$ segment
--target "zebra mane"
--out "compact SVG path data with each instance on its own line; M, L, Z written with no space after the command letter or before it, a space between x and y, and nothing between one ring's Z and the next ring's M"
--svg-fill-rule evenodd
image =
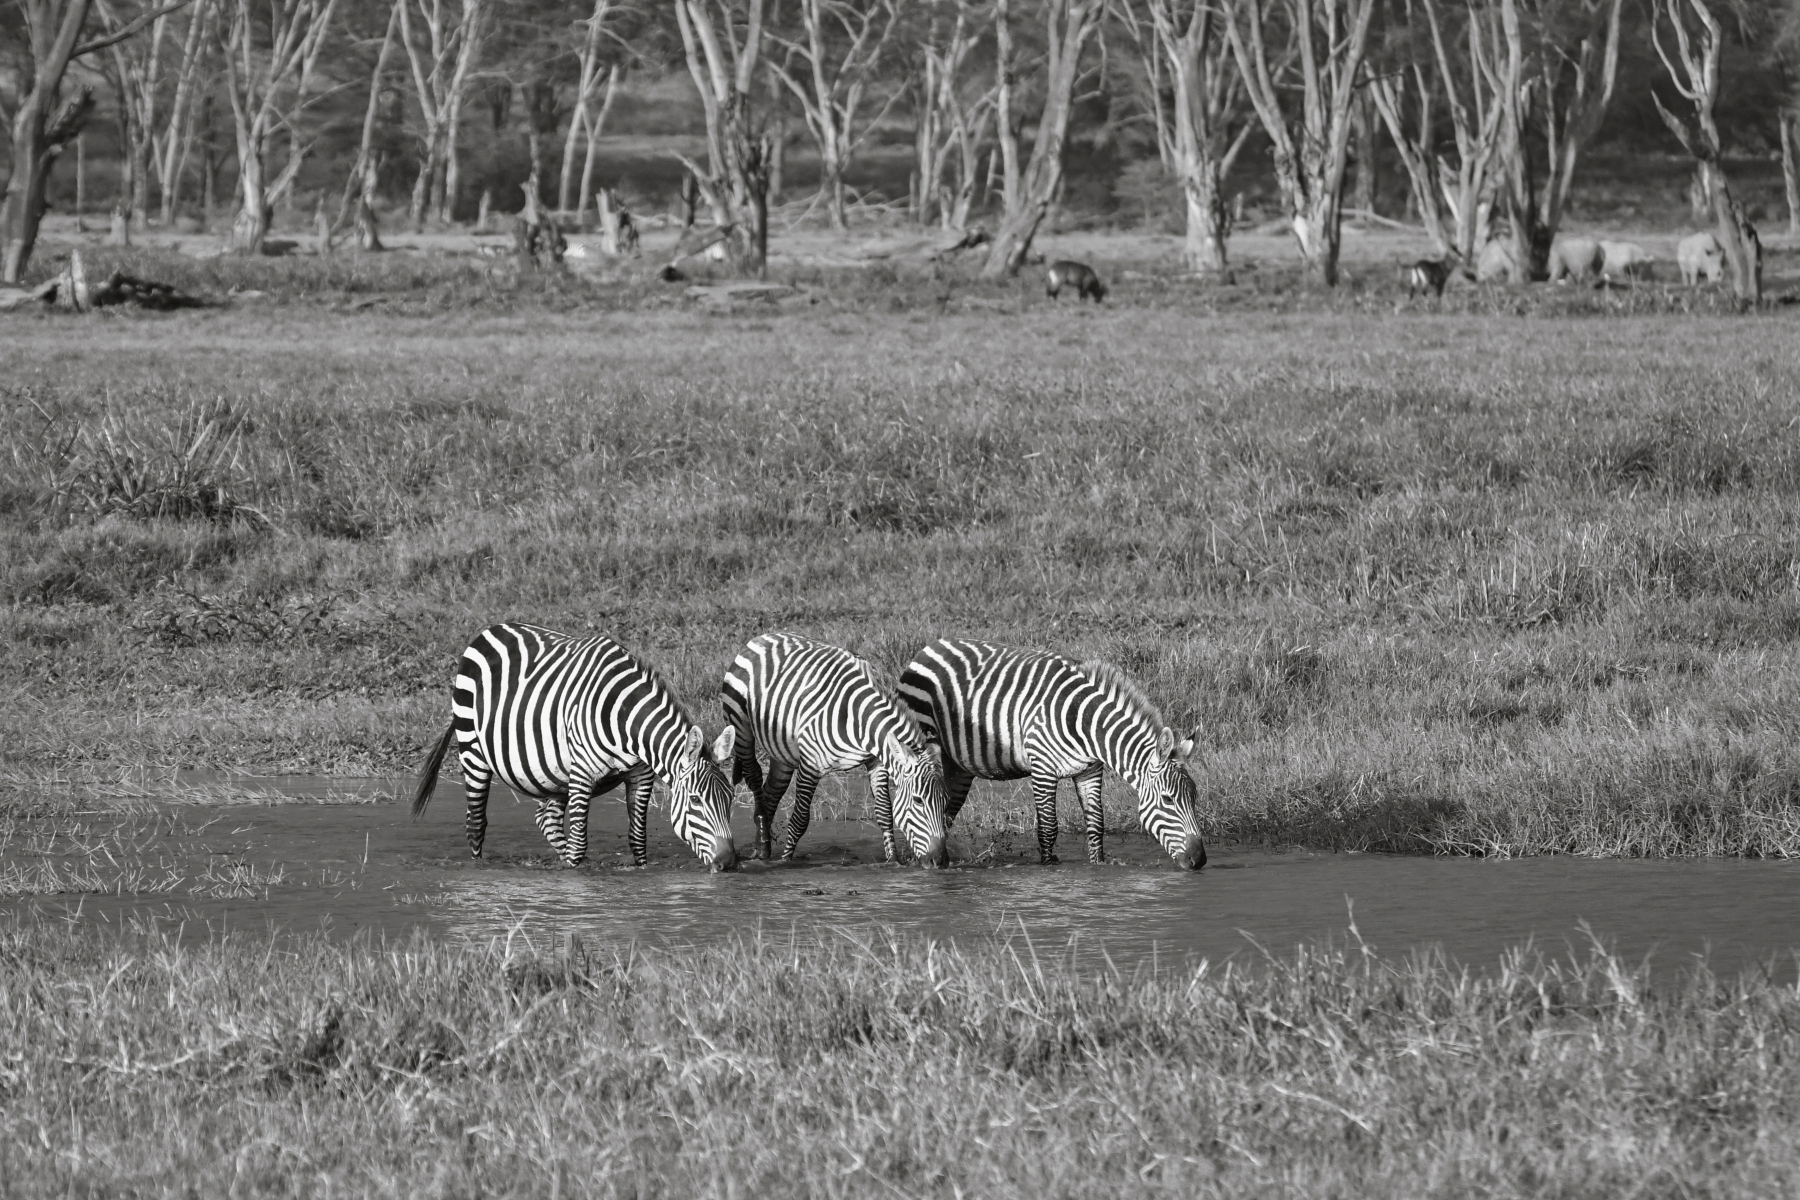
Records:
M1158 708L1144 693L1141 688L1113 664L1100 660L1091 660L1080 664L1079 670L1111 696L1120 701L1136 716L1148 722L1154 731L1160 733L1166 724Z
M632 661L660 689L683 719L690 725L700 727L705 737L705 728L695 717L694 712L659 669L628 648L621 646Z

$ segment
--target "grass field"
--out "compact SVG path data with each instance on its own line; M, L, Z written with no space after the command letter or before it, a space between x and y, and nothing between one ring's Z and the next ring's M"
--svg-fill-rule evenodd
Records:
M1404 1197L1775 1196L1800 1187L1800 993L1753 975L1728 983L1701 973L1662 987L1603 951L1555 961L1524 952L1474 977L1429 957L1385 967L1350 943L1240 969L1084 974L1023 938L965 950L873 933L806 950L760 940L704 951L538 952L520 944L461 950L436 944L216 943L191 947L151 933L100 938L17 926L0 932L0 1195L270 1196L935 1197L1331 1196Z
M1786 309L1743 318L1698 314L1680 289L1461 291L1444 310L1405 302L1386 273L1324 301L1258 280L1221 292L1165 275L1122 276L1105 308L1052 305L1032 277L1001 285L904 275L814 283L813 304L725 314L689 310L675 291L502 277L449 260L194 263L129 252L198 288L292 281L263 300L173 315L10 316L1 353L0 668L10 683L4 765L22 796L50 778L95 786L177 766L336 773L407 771L445 719L453 658L475 629L501 617L609 631L654 660L709 725L724 664L756 632L790 627L844 643L893 672L933 636L971 635L1112 659L1140 680L1174 723L1202 729L1198 766L1212 838L1433 852L1770 855L1799 852L1800 629L1800 356ZM1002 820L1021 794L979 788L971 818ZM392 303L354 311L345 302L374 291Z
M931 637L966 634L1115 660L1202 743L1196 761L1210 840L1439 853L1649 855L1800 854L1800 348L1787 307L1739 317L1706 293L1456 288L1442 305L1406 302L1384 264L1365 260L1331 297L1251 260L1233 286L1199 285L1125 256L1105 308L1050 305L1035 278L981 285L955 273L799 271L800 301L759 311L703 312L662 285L520 275L464 257L202 262L143 249L94 257L210 295L265 293L190 313L0 317L0 678L0 860L77 847L86 867L0 866L6 897L84 890L249 899L312 868L147 858L207 825L136 798L222 799L170 774L191 767L352 775L410 771L446 720L453 658L479 626L502 617L609 631L651 658L712 728L722 668L751 635L784 627L843 642L893 673ZM0 921L0 1195L865 1196L1768 1196L1800 1188L1800 997L1785 972L1659 977L1604 952L1553 961L1526 950L1485 971L1375 957L1354 941L1241 966L1098 974L1024 938L961 949L866 929L811 948L756 940L706 949L182 939L142 927L83 933L40 918ZM1020 790L979 786L964 825L1018 827L1028 804ZM1117 782L1107 785L1109 825L1136 825Z

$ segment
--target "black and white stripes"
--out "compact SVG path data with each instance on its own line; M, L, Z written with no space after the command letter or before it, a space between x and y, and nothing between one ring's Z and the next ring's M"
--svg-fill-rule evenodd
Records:
M1060 778L1073 778L1085 818L1089 860L1103 859L1101 781L1103 768L1111 768L1137 792L1142 823L1179 865L1196 870L1207 861L1197 820L1197 789L1185 766L1194 740L1178 741L1143 694L1115 668L1105 663L1078 664L1053 654L1017 650L981 642L943 639L926 646L903 672L899 692L930 739L942 746L950 822L960 811L975 777L997 779L1031 778L1040 855L1044 862L1056 861L1056 788Z
M688 717L659 677L608 636L576 638L530 624L496 624L482 631L462 654L454 687L452 719L421 774L412 810L415 815L424 809L452 738L457 742L467 797L466 833L471 852L479 858L486 831L486 801L495 776L520 794L539 798L536 823L552 847L571 866L586 857L588 804L622 782L627 790L630 847L636 864L646 862L647 814L654 779L661 778L669 788L671 818L676 834L716 870L734 869L738 858L729 825L732 788L724 770L733 757L734 730L727 728L709 752L701 729Z
M790 634L767 634L750 641L725 674L721 695L729 729L737 732L733 781L747 780L756 797L757 856L773 857L772 820L791 777L797 776L794 800L783 841L782 858L791 857L809 822L814 790L825 773L867 766L887 858L895 857L895 824L923 864L946 865L944 772L937 748L928 746L906 712L876 684L870 665L841 648ZM771 758L766 778L755 759L759 746Z

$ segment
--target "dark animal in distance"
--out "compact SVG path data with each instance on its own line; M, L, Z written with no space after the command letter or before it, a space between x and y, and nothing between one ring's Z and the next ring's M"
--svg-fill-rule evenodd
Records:
M1061 289L1066 286L1074 289L1080 299L1092 299L1097 303L1104 299L1107 289L1093 270L1084 264L1066 260L1052 263L1048 270L1046 282L1046 294L1053 299L1057 298Z
M1403 268L1402 272L1407 282L1409 299L1422 292L1429 291L1441 298L1452 269L1448 261L1435 259L1421 259Z

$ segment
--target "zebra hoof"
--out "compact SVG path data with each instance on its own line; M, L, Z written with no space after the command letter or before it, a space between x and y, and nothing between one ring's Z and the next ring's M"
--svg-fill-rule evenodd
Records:
M1050 865L1060 863L1060 858L1055 853L1041 855L1040 860L1041 865Z

